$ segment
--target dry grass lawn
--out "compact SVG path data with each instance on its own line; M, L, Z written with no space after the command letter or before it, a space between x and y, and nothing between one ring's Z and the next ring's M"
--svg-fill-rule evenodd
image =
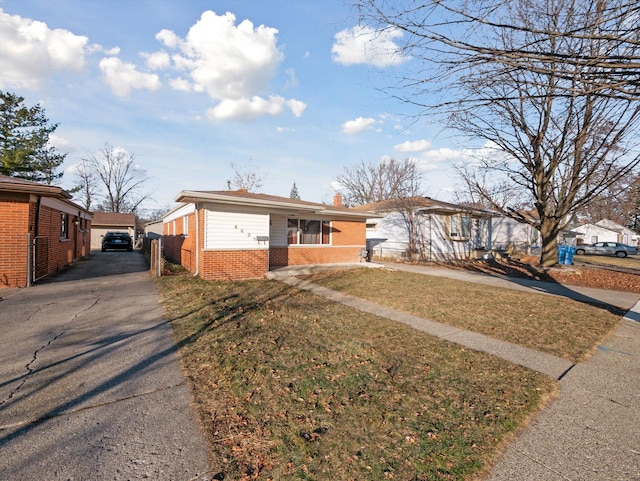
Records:
M487 470L509 438L536 413L556 389L556 381L486 354L471 351L416 331L407 326L357 311L275 281L206 282L187 274L176 274L158 280L165 311L172 323L201 422L209 440L215 479L252 480L474 480ZM509 332L509 325L523 321L512 312L528 312L533 322L541 317L530 296L499 299L465 285L442 286L433 281L380 272L350 272L321 281L341 289L389 299L403 297L403 308L425 312L422 304L429 298L429 317L474 314L471 318L489 317L497 332ZM589 350L588 341L604 334L617 318L599 310L602 327L591 319L593 334L571 350L579 354ZM560 351L575 344L561 339L576 335L568 326L554 333L553 349ZM537 325L530 325L524 330L517 328L520 337L536 336ZM457 308L451 306L466 296L470 300ZM576 316L589 310L584 306L575 306ZM569 305L555 305L562 311Z
M619 322L623 312L616 309L594 306L567 299L540 294L531 294L442 278L386 269L356 269L351 271L329 272L312 276L313 282L336 290L424 318L484 334L562 357L572 361L581 361L586 359L595 347Z

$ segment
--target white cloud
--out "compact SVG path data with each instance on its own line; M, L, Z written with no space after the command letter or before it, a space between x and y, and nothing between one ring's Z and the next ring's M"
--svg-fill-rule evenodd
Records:
M307 104L301 101L295 99L291 99L286 101L287 106L288 106L295 117L300 117L303 113L307 106Z
M45 23L18 16L13 16L5 13L0 8L0 43L2 50L0 57L0 88L26 88L32 90L38 89L40 85L52 72L66 70L83 70L85 49L89 39L84 36L79 36L63 29L49 29Z
M48 144L49 145L58 149L63 150L69 147L70 146L70 142L66 139L54 133L53 133L49 135Z
M169 49L178 50L172 57L175 69L188 71L193 83L215 100L240 99L254 96L263 91L274 75L283 58L282 54L277 46L276 29L263 26L256 27L247 19L236 25L236 17L231 13L219 16L212 11L205 11L197 23L191 27L186 37L182 39L169 30L163 30L155 36Z
M170 82L170 86L174 89L180 91L188 92L192 90L192 86L190 82L180 77L173 79Z
M359 117L354 120L347 121L343 125L343 132L347 134L356 134L364 131L371 130L376 123L376 120L373 118L369 118Z
M403 34L399 29L390 27L380 31L364 26L357 26L350 29L346 29L336 34L332 52L334 61L343 65L367 64L382 67L400 64L410 59L402 53L395 42L396 38L401 38Z
M265 98L264 93L269 91L269 83L274 77L284 57L277 44L277 29L261 25L256 27L250 20L244 20L236 25L236 16L229 12L221 16L212 11L205 11L183 39L171 30L164 29L156 34L156 38L168 50L144 55L149 59L157 59L163 68L170 68L181 75L169 81L172 88L183 91L206 92L210 99L218 103L206 113L211 120L249 119L265 115L279 115L287 108L298 118L306 108L306 104L298 100L288 99L275 95ZM286 70L288 88L298 83L293 70Z
M153 70L161 70L165 69L169 67L171 62L169 54L165 51L159 51L151 54L145 53L140 54L146 59L147 66Z
M431 162L438 162L459 160L472 158L474 154L472 150L468 149L460 149L442 148L438 148L440 149L429 150L422 153L422 158Z
M412 141L406 141L400 144L394 145L394 150L401 152L420 152L425 151L431 148L431 142L423 139L422 140Z
M104 50L104 54L108 56L115 56L119 55L121 50L120 47L117 46L110 49L106 49Z
M127 97L132 89L146 89L152 91L158 90L161 85L159 78L156 74L152 74L139 72L133 64L123 63L118 57L109 57L101 60L99 66L103 73L106 81L111 87L114 94L123 97Z
M287 100L280 96L271 96L268 100L258 96L249 98L233 99L224 99L217 105L208 111L209 118L213 120L227 120L231 119L240 120L249 120L258 117L268 115L274 116L282 113L285 107L288 107L296 117L300 116L307 105L297 100Z

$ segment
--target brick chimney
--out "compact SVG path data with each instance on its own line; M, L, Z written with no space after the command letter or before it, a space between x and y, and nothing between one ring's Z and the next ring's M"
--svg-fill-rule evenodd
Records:
M333 205L336 207L342 207L342 195L338 192L334 195L333 200Z

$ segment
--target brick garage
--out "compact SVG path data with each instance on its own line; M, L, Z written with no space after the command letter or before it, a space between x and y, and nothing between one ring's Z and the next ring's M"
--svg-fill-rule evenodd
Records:
M91 214L84 209L71 201L71 195L59 187L42 184L0 175L0 222L2 226L0 233L0 287L26 287L36 280L62 269L76 260L89 254L91 235Z
M373 214L342 207L339 196L334 199L334 205L329 205L243 191L183 191L176 198L182 205L163 217L164 252L166 256L204 279L240 279L263 278L270 269L285 266L311 264L325 264L362 261L362 252L366 245L365 220Z

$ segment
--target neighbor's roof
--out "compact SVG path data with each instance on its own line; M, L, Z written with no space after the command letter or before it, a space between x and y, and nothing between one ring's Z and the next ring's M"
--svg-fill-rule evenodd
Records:
M390 199L354 207L354 209L371 211L376 212L386 212L408 207L416 210L429 212L446 214L465 213L487 216L492 214L488 211L468 206L454 204L436 200L429 197L418 196L395 199Z
M24 193L30 193L63 199L67 200L72 198L71 194L57 186L49 185L18 178L2 175L0 175L0 191Z
M31 194L43 197L56 199L65 203L86 214L91 214L85 208L77 204L72 201L72 195L68 192L60 187L52 185L44 184L27 180L3 175L0 175L0 192L8 192L24 194Z
M242 190L236 191L183 191L173 200L183 203L209 203L262 208L271 210L298 213L304 213L365 219L369 217L376 217L373 213L355 209L282 197L259 193L253 193Z
M94 228L100 225L111 226L130 226L135 227L135 214L131 213L98 212L93 212L93 217L92 224Z

